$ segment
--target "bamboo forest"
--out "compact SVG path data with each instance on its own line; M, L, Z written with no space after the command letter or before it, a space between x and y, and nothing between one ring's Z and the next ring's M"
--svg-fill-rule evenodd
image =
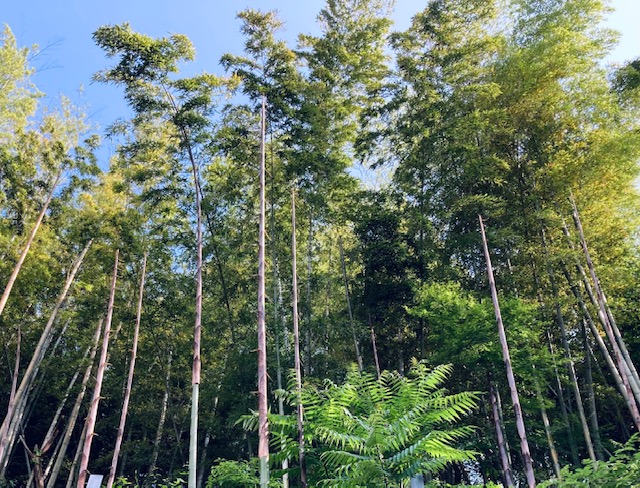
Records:
M182 32L153 37L132 23L97 25L85 42L99 48L101 69L92 74L94 83L111 86L126 109L102 129L92 124L88 109L63 96L46 105L34 80L33 48L6 24L0 36L0 364L0 487L449 487L453 486L640 487L640 165L640 58L615 65L603 61L617 43L617 34L603 24L610 10L603 0L427 0L413 2L414 13L405 31L394 28L392 0L325 0L312 35L305 26L285 25L279 12L239 7L233 24L245 48L224 54L207 72L191 70L198 47Z

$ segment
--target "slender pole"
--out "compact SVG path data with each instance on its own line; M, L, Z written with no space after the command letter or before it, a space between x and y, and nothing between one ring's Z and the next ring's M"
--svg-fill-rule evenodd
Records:
M263 95L261 111L261 151L259 175L260 183L259 210L258 272L258 385L258 402L259 424L258 432L259 436L258 454L260 466L260 488L266 488L269 484L269 462L267 388L266 330L265 313L265 158L266 143L265 139L266 127L266 97Z
M377 350L376 337L375 332L370 313L368 313L369 325L370 326L372 346L376 371L379 380L381 376L381 369Z
M504 480L507 487L513 487L514 485L511 467L511 463L503 434L503 427L501 421L501 416L499 415L497 399L494 384L490 380L489 385L490 404L491 402L494 423L500 456Z
M556 381L557 387L557 395L562 417L566 428L569 446L571 453L572 463L577 466L580 462L571 424L568 413L563 391L563 385L559 373L555 357L556 357L552 339L548 329L546 333Z
M98 407L100 402L102 385L107 362L109 339L115 299L115 294L119 260L119 250L116 250L109 299L101 352L99 363L96 375L96 383L93 394L90 409L86 421L87 426L83 448L77 485L77 488L84 488L88 473L88 466L95 425L97 418Z
M302 404L301 391L302 387L301 380L300 347L299 332L298 299L297 264L296 224L295 189L292 189L292 258L293 318L294 346L294 364L296 379L297 417L300 472L301 484L302 488L307 486L305 458L304 443L304 426L303 421L304 409Z
M10 407L0 429L0 460L4 463L9 450L7 448L9 444L8 438L16 437L11 426L18 424L14 421L14 417L22 414L14 407L26 403L21 400L28 395L28 390L31 385L46 352L47 347L50 343L53 326L58 313L65 301L69 290L84 258L92 242L91 239L85 246L73 265L67 277L66 281L47 322L36 347L18 388L13 399L13 403Z
M518 392L512 367L506 335L499 305L497 293L487 241L482 217L478 215L480 226L490 288L499 334L509 387L514 408L517 428L525 469L525 473L528 486L532 488L536 486L535 476L533 470L533 464L527 439L523 416L520 404Z
M605 329L607 335L612 346L622 380L630 400L629 405L631 413L633 419L637 430L640 431L640 412L638 408L638 404L633 399L639 397L640 393L628 363L626 362L619 345L621 338L617 338L605 313L606 307L605 301L595 269L589 253L578 212L574 199L571 196L571 201L573 208L573 217L576 228L578 231L586 261L594 284L598 301L598 314ZM633 386L636 386L634 393Z
M92 371L103 323L103 319L99 319L93 339L89 361L87 366L81 383L81 387L78 393L68 421L66 430L63 438L62 443L51 472L51 476L47 483L47 488L52 488L56 486L56 482L60 469L65 458L69 443L78 418L81 406ZM45 471L45 476L48 474Z
M358 367L359 372L363 372L363 362L355 330L355 326L351 304L345 262L343 245L341 235L338 239L341 262L342 271L345 289L345 296L348 308L349 318L350 324L354 345Z
M273 197L270 203L270 241L272 244L272 266L273 270L272 274L273 286L273 324L276 359L276 383L278 390L283 390L281 353L280 334L279 330L280 324L280 308L282 304L278 297L278 271L277 248L275 244L275 206ZM289 461L286 457L282 462L282 469L284 473L282 476L282 484L283 488L289 488L289 475L288 473ZM275 170L273 154L273 145L270 149L271 185L271 192L275 197ZM284 416L284 399L282 395L278 395L278 411L279 415Z
M145 281L147 257L147 252L145 251L143 258L140 282L136 316L132 347L127 380L120 421L117 433L116 443L114 449L107 487L111 488L115 480L119 454L122 442L127 415L131 392L136 360L140 325Z
M165 388L162 402L160 416L157 427L153 445L153 449L148 474L153 474L155 470L159 452L168 406L170 383L170 378L172 362L173 350L169 348L167 362L167 368L165 378Z
M62 177L61 171L56 177L52 186L50 189L45 202L35 222L19 258L14 267L4 291L0 299L0 314L1 316L5 307L14 284L20 271L21 267L24 262L38 230L51 201L55 190Z

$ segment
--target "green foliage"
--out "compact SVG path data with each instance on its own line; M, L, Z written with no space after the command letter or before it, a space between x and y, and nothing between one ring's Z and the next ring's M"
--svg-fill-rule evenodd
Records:
M230 461L221 459L217 459L211 469L211 472L206 484L206 488L239 488L258 485L259 481L257 474L257 467L255 462L239 461Z
M455 447L473 432L473 427L454 425L476 408L477 395L469 392L447 394L441 385L452 371L452 366L440 366L430 370L424 364L415 362L407 378L391 372L384 372L379 379L371 373L360 373L352 368L341 385L325 379L321 387L308 385L303 389L302 400L305 410L305 432L310 449L307 454L310 482L316 486L383 486L390 481L401 482L418 473L436 473L452 462L460 462L474 459L476 453ZM282 451L273 455L274 460L284 457L296 458L295 418L271 415L272 447ZM255 417L245 417L245 427L255 426Z
M564 467L561 472L562 476L561 480L553 479L539 484L539 488L559 488L582 487L605 488L627 488L640 486L640 452L639 447L640 439L638 434L634 434L626 444L617 450L608 461L600 461L594 462L590 460L583 461L583 467L574 469L569 466Z

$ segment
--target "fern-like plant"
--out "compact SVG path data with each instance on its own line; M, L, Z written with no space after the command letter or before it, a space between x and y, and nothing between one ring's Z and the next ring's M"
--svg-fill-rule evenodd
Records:
M428 369L424 364L415 362L408 376L404 377L392 372L384 372L379 379L375 375L351 370L341 385L326 380L321 387L308 386L303 389L302 400L305 410L305 429L308 445L312 446L307 454L312 486L366 487L395 486L419 473L435 473L451 462L460 462L473 459L475 452L457 448L456 444L472 432L473 427L453 425L476 407L477 394L467 392L448 395L441 386L453 368L449 365ZM297 445L295 438L295 420L292 416L270 416L273 449L281 451L273 455L275 463L283 456L295 460ZM247 416L245 426L250 427L255 423Z

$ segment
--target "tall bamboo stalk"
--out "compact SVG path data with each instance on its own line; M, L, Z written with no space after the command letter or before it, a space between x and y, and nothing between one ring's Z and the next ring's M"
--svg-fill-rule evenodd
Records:
M594 446L596 454L598 460L604 460L604 453L599 428L593 383L593 379L591 361L591 353L585 325L586 320L583 318L580 320L581 328L580 327L583 343L585 358L585 383L587 394L587 404L589 407L589 420L593 434Z
M113 272L110 289L110 293L105 324L101 353L96 376L96 382L88 415L86 421L87 428L85 436L78 479L77 484L77 488L84 488L88 473L88 466L98 409L100 403L102 384L107 362L109 339L113 314L119 259L119 250L116 250L115 255Z
M44 204L34 224L19 258L15 265L2 295L0 298L0 314L1 316L5 307L14 284L36 235L52 199L54 192L62 177L62 172L59 172L56 177L50 189Z
M259 424L258 433L259 437L258 452L260 467L260 488L268 488L269 480L269 464L267 386L267 366L265 300L265 201L266 125L266 97L263 95L261 110L261 150L259 176L260 184L259 207L259 231L258 254L258 346L258 402Z
M273 324L276 359L276 385L278 390L283 390L280 336L279 330L280 324L280 308L282 304L278 296L278 271L277 248L275 244L275 206L274 202L275 198L272 198L270 204L270 241L272 244L272 264L273 272L272 276L273 294ZM286 457L282 462L282 469L284 473L282 477L282 484L283 488L289 488L289 475L287 471L289 466L288 460ZM275 197L275 170L273 154L273 146L271 146L270 154L271 168L271 192ZM278 414L284 416L284 399L282 395L278 395Z
M546 333L554 371L557 387L557 395L563 421L567 431L567 437L571 454L572 463L577 466L581 463L578 455L578 451L574 439L573 430L569 418L563 390L564 388L559 373L555 357L556 357L555 351L550 333L549 333L548 329Z
M501 315L489 251L482 217L478 215L479 220L490 288L499 334L509 387L514 408L517 428L525 469L525 474L529 488L532 488L536 486L535 478L533 470L533 464L527 439L523 416L519 400L518 392L512 367L506 335Z
M350 300L350 296L345 263L344 251L342 241L342 237L338 236L339 249L340 253L342 271L345 290L345 299L346 299L349 316L349 320L350 324L358 368L359 372L363 372L363 362L355 330L355 324Z
M550 424L549 418L544 404L544 400L540 386L537 377L534 376L535 390L536 388L536 395L540 404L541 415L549 449L556 477L559 479L561 478L561 470L558 456L553 437Z
M107 488L111 488L115 479L119 454L122 442L130 398L137 354L138 341L141 318L145 279L147 258L147 252L145 251L143 258L140 282L135 324L132 347L127 380L120 421L117 433L116 443L114 449L107 486Z
M607 307L605 302L605 298L593 265L587 245L576 204L572 196L573 216L574 222L579 235L582 247L589 270L595 287L598 304L598 314L603 325L608 338L612 346L622 380L630 400L634 399L637 401L630 401L629 405L632 417L637 430L640 431L640 412L638 408L638 403L640 400L640 385L638 385L632 372L633 364L628 356L628 351L626 358L621 350L620 343L623 343L622 338L619 333L616 335L611 325L609 318L606 314Z
M24 415L16 408L21 405L26 405L26 398L28 395L28 390L31 385L46 352L46 350L51 341L52 331L58 313L65 301L69 290L92 242L91 239L85 246L76 260L73 264L44 329L37 344L28 366L23 375L22 379L13 399L13 405L10 404L10 408L0 428L0 464L6 464L6 458L10 450L9 445L9 439L15 438L15 432L13 431L19 423L15 421L17 417Z
M161 405L161 411L154 439L152 455L148 473L153 474L155 470L159 452L164 426L166 419L166 414L168 409L168 405L170 385L170 377L173 354L173 350L169 349L167 361L167 368L165 378L165 388Z
M86 348L82 361L74 373L71 380L68 385L62 400L59 404L42 443L42 445L46 445L50 443L56 432L60 418L60 417L73 388L81 372L83 364L89 356L93 348L93 343ZM48 462L43 474L45 479L47 478L59 451L61 447L64 435L59 440L58 444ZM31 477L27 485L31 487Z
M511 460L510 460L503 433L503 426L501 422L501 416L499 415L497 399L494 384L490 380L489 385L489 393L492 410L492 415L494 423L502 468L505 485L508 487L516 486L514 484L511 465Z
M199 172L192 146L189 130L183 125L178 125L191 167L194 182L196 213L196 245L197 249L196 264L196 293L192 377L191 416L190 421L188 479L188 488L196 488L197 482L197 458L199 389L201 378L201 344L202 288L202 273L203 261L202 252L203 242L202 219L202 195ZM167 88L163 86L165 94L175 113L179 114L179 109L175 100Z
M99 340L102 329L103 319L99 319L93 339L89 361L82 379L80 390L77 395L67 423L67 427L65 431L60 449L59 449L49 478L47 484L47 488L53 488L56 484L60 469L65 458L69 443L78 418L81 406L91 374ZM47 476L47 472L45 472L45 477Z
M564 263L561 263L563 273L575 298L581 313L586 320L588 325L613 377L617 387L630 409L629 397L621 376L618 367L612 358L610 353L594 322L582 296L581 292L577 285L573 282L572 278ZM633 401L633 397L630 399Z
M591 284L584 268L576 257L575 264L576 269L580 276L590 302L598 312L598 318L604 330L608 326L604 321L608 321L616 338L623 357L631 373L631 385L634 389L634 393L637 402L640 402L640 378L633 362L630 357L625 343L618 328L605 296L598 282L606 310L602 310L598 301L595 296ZM575 252L575 247L571 239L569 231L565 222L563 222L563 231L570 249ZM586 248L586 242L582 233L582 241ZM578 225L582 228L578 217ZM593 268L593 273L595 276L595 268Z
M375 332L370 313L368 313L369 324L371 333L371 337L373 353L377 376L379 380L381 376L381 369L378 355Z
M594 462L597 461L593 445L592 439L583 405L582 398L575 370L575 366L568 341L564 318L563 317L559 294L554 271L551 266L547 244L545 228L541 228L541 236L546 264L546 268L552 290L556 319L560 332L566 364L574 394L585 441L590 459Z
M297 261L296 230L296 222L295 189L292 189L292 196L292 285L293 299L292 303L293 309L294 356L294 366L296 378L297 418L298 433L299 455L301 486L306 487L307 485L304 444L304 429L303 418L304 412L301 395L301 376L299 326L298 303Z
M81 432L80 438L77 446L76 451L69 469L69 472L66 485L65 484L66 488L71 488L78 473L77 467L82 455L86 433L88 429L88 425L86 421L83 424L83 428Z

